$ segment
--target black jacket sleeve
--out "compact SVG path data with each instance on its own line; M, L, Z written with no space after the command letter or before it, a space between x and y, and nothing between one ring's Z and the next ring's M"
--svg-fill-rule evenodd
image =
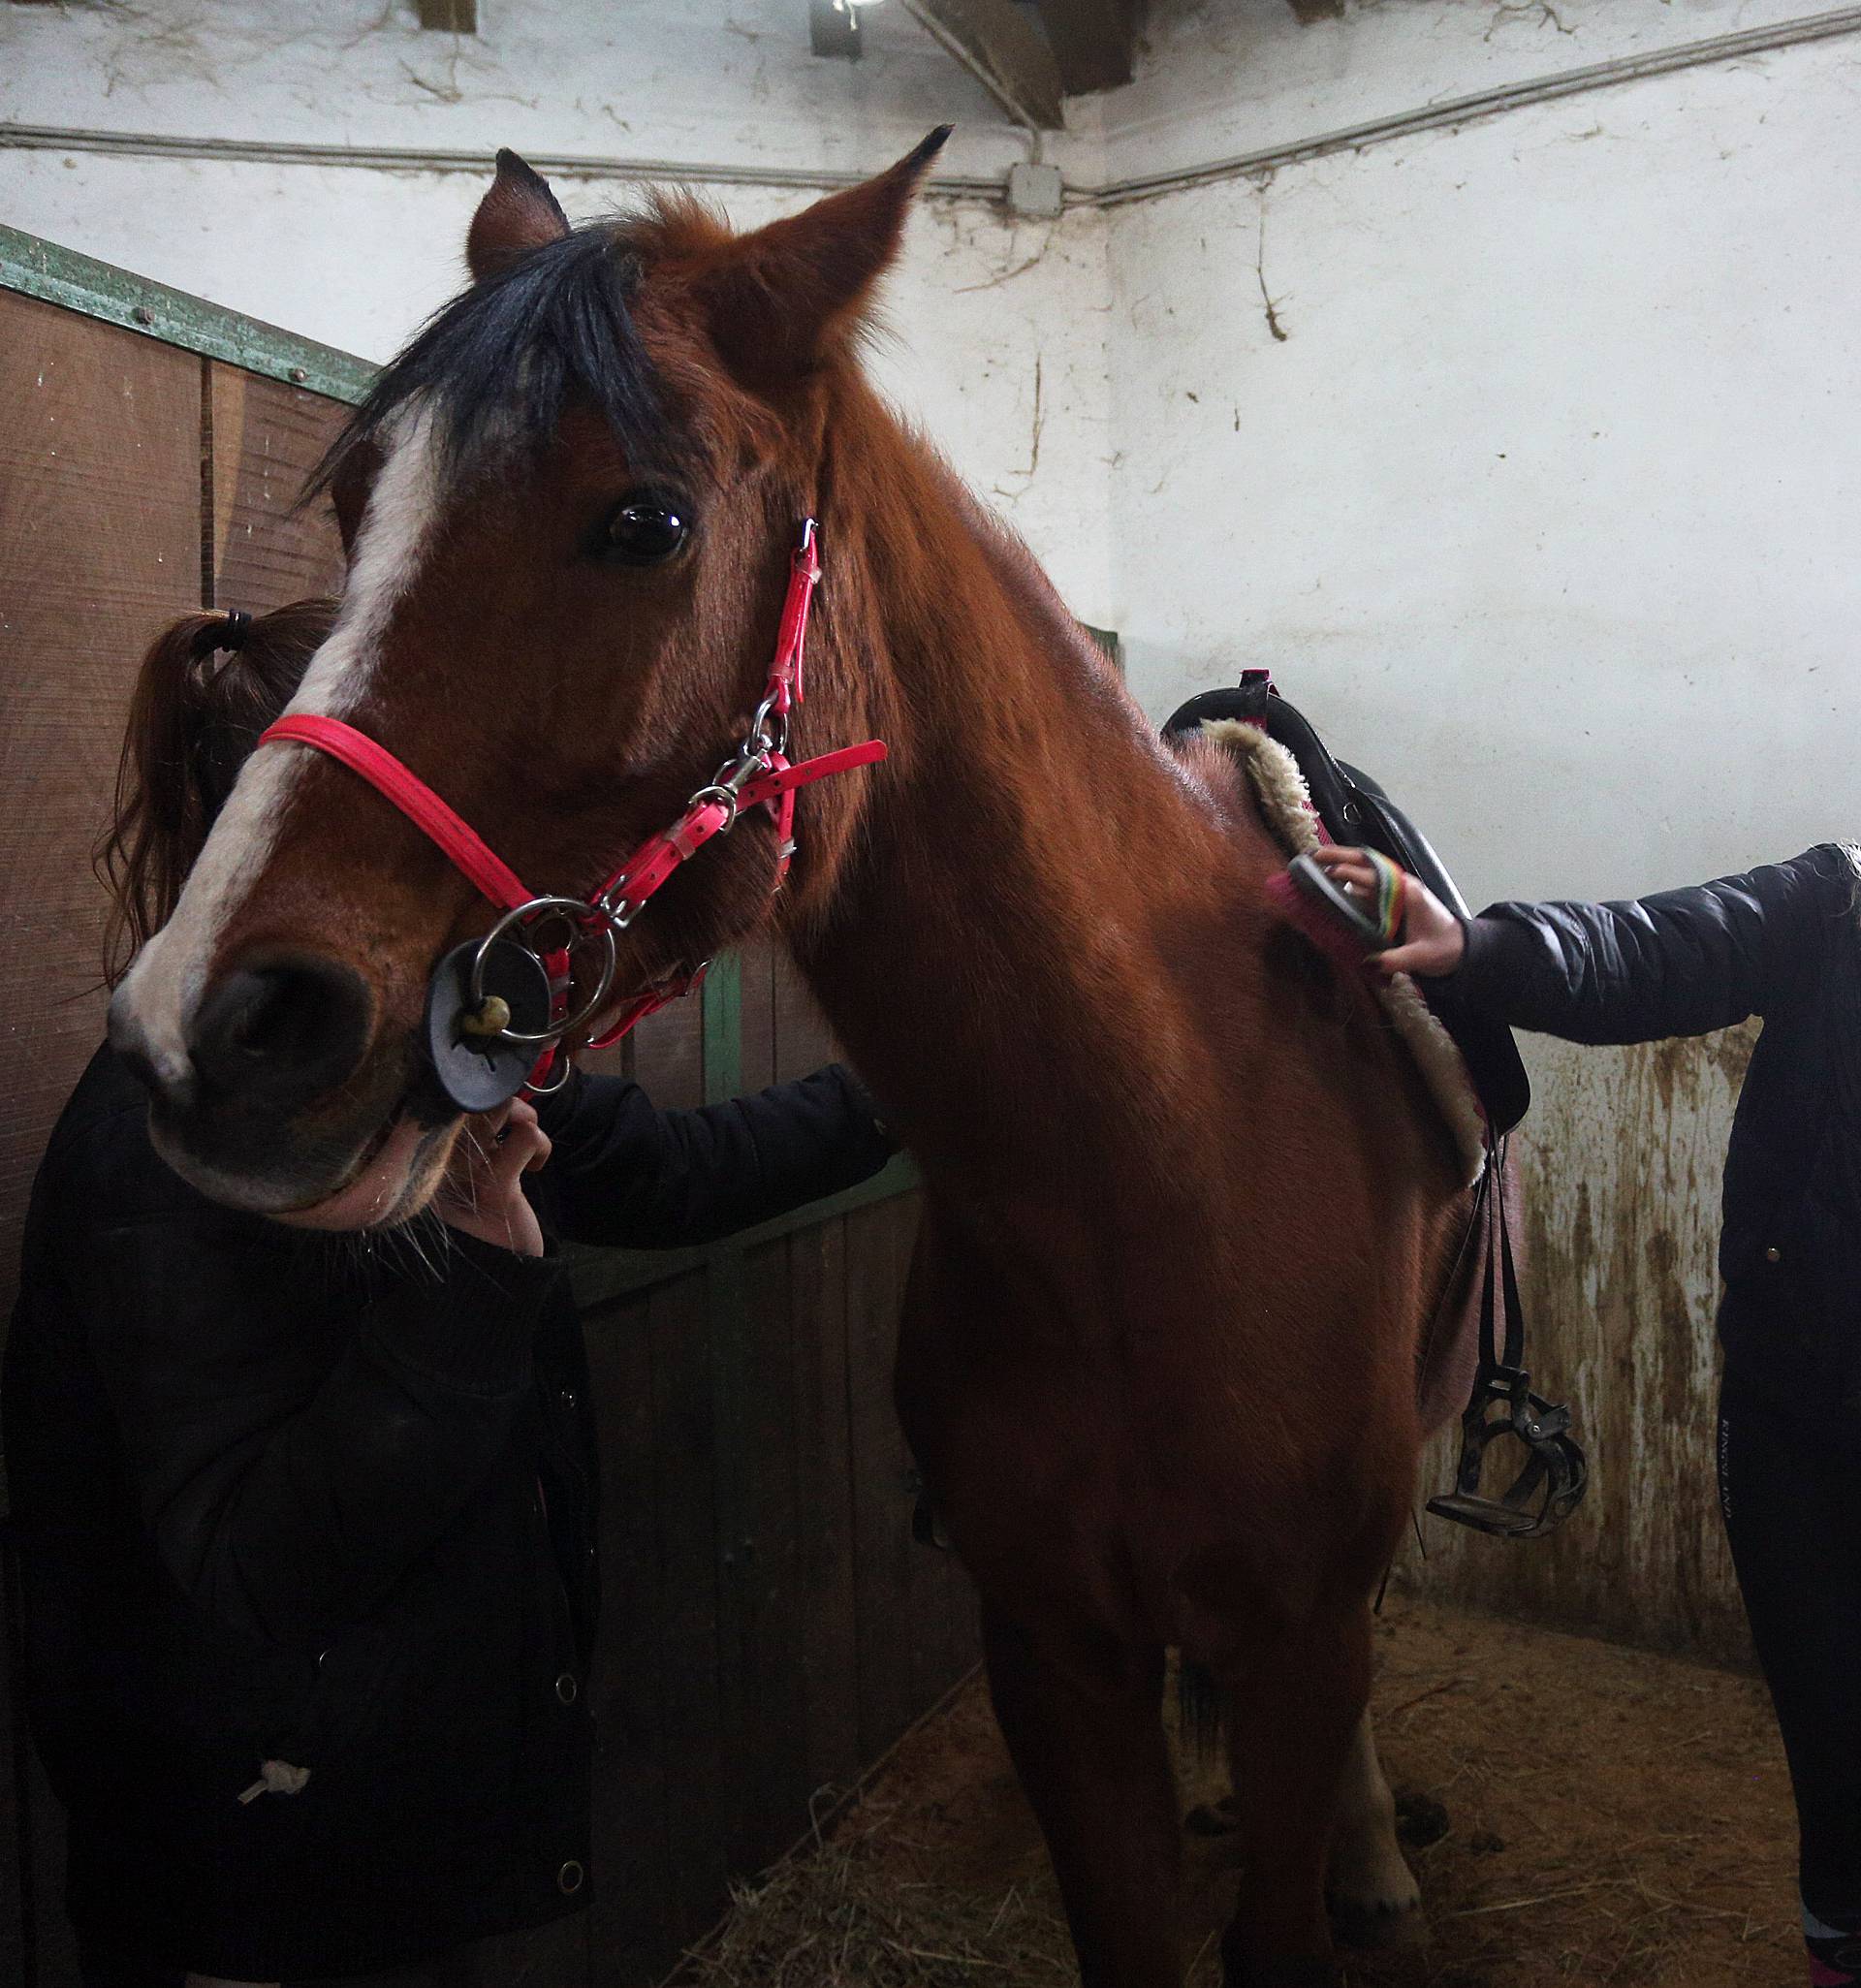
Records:
M66 1268L123 1436L130 1471L160 1558L186 1594L224 1624L264 1640L315 1650L333 1628L366 1618L468 1503L502 1450L531 1385L530 1336L559 1267L451 1234L425 1243L442 1274L410 1265L405 1276L369 1275L362 1260L332 1275L337 1250L358 1241L305 1236L206 1206L146 1213L89 1232Z
M538 1107L553 1149L538 1193L550 1224L570 1241L642 1248L674 1247L716 1240L864 1181L884 1165L895 1148L877 1121L871 1097L845 1067L836 1063L799 1080L701 1109L660 1109L631 1081L578 1074L561 1094Z
M1467 951L1460 970L1441 984L1456 999L1522 1027L1588 1044L1624 1043L1705 1033L1785 1006L1815 986L1828 933L1856 911L1858 873L1850 851L1830 843L1785 863L1633 901L1502 903L1491 906L1467 926Z

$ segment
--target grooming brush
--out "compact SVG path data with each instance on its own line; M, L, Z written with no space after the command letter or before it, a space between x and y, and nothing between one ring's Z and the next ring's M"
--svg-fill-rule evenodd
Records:
M1293 858L1285 871L1267 880L1266 893L1281 915L1341 965L1360 965L1366 957L1387 950L1400 939L1405 913L1406 877L1402 868L1373 849L1361 850L1377 874L1376 898L1366 904L1351 896L1309 854Z

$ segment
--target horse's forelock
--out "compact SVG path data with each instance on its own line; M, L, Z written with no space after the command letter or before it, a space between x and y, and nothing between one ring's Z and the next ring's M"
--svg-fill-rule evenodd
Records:
M656 371L639 335L631 309L641 267L616 223L588 224L524 256L499 274L473 285L440 309L387 367L308 480L306 497L328 492L346 464L366 449L379 449L404 410L417 403L428 413L444 468L453 476L547 446L570 401L583 400L595 409L632 458L665 460L676 454L677 440Z

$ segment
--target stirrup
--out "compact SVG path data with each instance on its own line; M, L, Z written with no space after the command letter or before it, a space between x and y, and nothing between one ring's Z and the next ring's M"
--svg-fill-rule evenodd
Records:
M1429 1499L1429 1513L1495 1536L1523 1539L1555 1530L1577 1507L1587 1491L1588 1467L1584 1451L1571 1434L1569 1407L1552 1404L1530 1391L1528 1371L1482 1361L1471 1401L1462 1420L1462 1445L1453 1491ZM1510 1488L1498 1499L1482 1496L1480 1486L1487 1448L1497 1437L1515 1436L1529 1452L1524 1467Z

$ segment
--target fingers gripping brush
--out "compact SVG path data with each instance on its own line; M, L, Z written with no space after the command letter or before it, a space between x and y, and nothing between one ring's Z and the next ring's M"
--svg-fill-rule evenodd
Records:
M1308 853L1293 858L1285 871L1267 880L1267 896L1283 917L1341 965L1359 965L1365 957L1387 950L1400 939L1405 918L1407 878L1402 868L1372 848L1361 849L1376 878L1375 898L1368 902L1352 897Z

